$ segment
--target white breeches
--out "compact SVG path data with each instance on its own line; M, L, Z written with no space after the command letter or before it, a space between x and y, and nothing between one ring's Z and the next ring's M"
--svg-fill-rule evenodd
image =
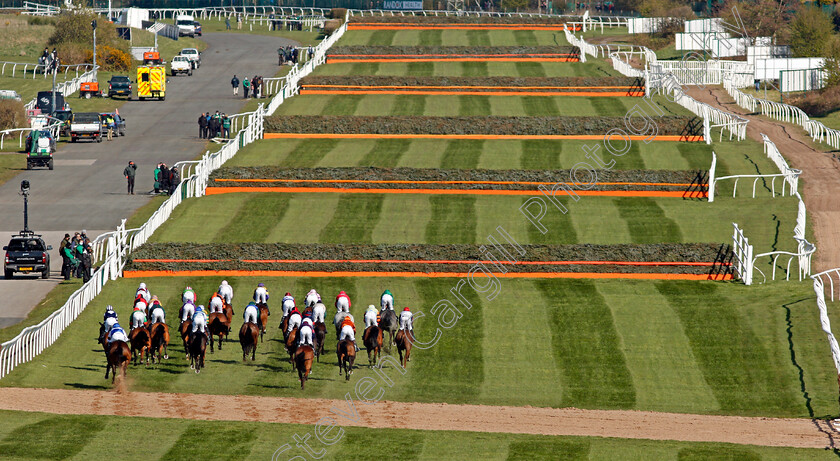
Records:
M149 302L151 298L151 293L147 290L138 290L135 295L135 299L138 295L142 294L143 298L144 299L148 302Z
M165 323L165 314L164 309L160 308L156 308L152 310L151 315L151 324L158 323L158 322L163 323Z
M324 323L324 321L326 310L326 306L322 303L316 303L313 308L313 322L320 322Z
M295 307L295 304L293 300L290 299L283 302L283 308L282 306L283 312L283 317L287 316L290 311Z
M313 345L313 330L308 326L303 326L299 331L299 340L298 344L301 345L307 344L309 345Z
M124 332L117 331L112 335L110 337L108 341L109 345L111 342L118 341L122 341L128 343L129 339L128 338Z
M188 291L183 293L182 298L182 303L186 304L187 303L195 303L195 293L191 291Z
M195 308L194 304L189 303L183 305L182 310L181 322L183 322L187 320L188 319L192 318L195 312Z
M200 316L193 319L192 328L192 332L195 333L196 331L200 331L205 334L206 324L206 317L202 316Z
M209 305L209 309L210 313L214 313L216 312L223 313L224 309L224 304L222 299L218 297L213 297L215 298L212 298Z
M350 310L349 302L348 298L344 297L340 297L336 299L336 304L335 302L336 307L339 312L349 312Z
M393 304L395 302L393 301L393 297L389 295L383 295L380 300L381 310L383 311L386 309L394 310Z
M251 322L258 325L259 314L258 309L253 306L248 306L244 312L244 322Z
M137 328L142 327L145 321L145 314L141 311L134 311L131 318L131 328Z
M305 299L305 306L307 307L311 307L315 305L315 304L319 302L319 298L317 294L308 294Z
M355 334L352 327L348 325L345 325L341 330L339 341L341 341L345 339L348 339L352 341L355 341Z
M106 328L103 330L107 333L108 332L112 329L113 325L117 323L117 319L113 317L109 317L111 318L106 319L104 323L104 327Z
M148 305L148 303L141 301L139 301L135 303L134 308L138 308L143 310L145 311Z
M255 303L259 304L262 303L267 303L268 299L268 295L267 290L263 289L257 288L254 295L254 299Z
M233 296L233 288L228 285L224 286L221 286L218 292L220 296L224 299L225 303L230 304L232 300Z
M294 328L298 328L300 325L302 320L301 316L297 314L293 314L289 319L288 325L286 333L290 333Z
M374 312L368 311L367 313L366 311L364 318L365 326L366 328L375 325L377 325L377 318L376 320L377 314Z
M399 320L400 324L400 329L402 330L409 329L409 330L413 329L412 324L412 316L401 316Z

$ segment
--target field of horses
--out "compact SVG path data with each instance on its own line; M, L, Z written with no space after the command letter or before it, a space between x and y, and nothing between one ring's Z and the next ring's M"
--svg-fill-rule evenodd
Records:
M733 182L720 183L713 204L705 196L713 151L717 156L717 175L778 173L756 141L731 142L715 128L711 146L699 139L693 114L662 97L520 94L516 91L612 91L617 74L605 60L539 59L543 47L569 47L561 32L543 30L349 30L323 66L266 123L266 138L244 148L210 178L206 197L185 200L126 268L126 277L109 283L52 347L0 380L1 387L109 390L102 350L96 339L105 306L112 305L126 324L138 283L145 282L165 307L172 335L168 359L153 366L130 366L123 386L130 391L192 394L199 407L205 394L341 399L360 381L386 371L393 379L385 401L649 411L710 415L815 418L836 414L837 382L809 282L783 281L785 260L774 269L766 259L756 265L768 278L751 287L731 279L732 222L743 227L757 251L795 250L796 199L781 195L782 182L741 182L733 199ZM153 429L162 438L141 454L152 459L269 457L295 433L313 427L282 424L111 418L0 412L0 452L21 457L88 459L103 454L110 438L127 454L141 453L136 441ZM691 442L670 442L588 437L548 437L496 433L346 428L346 437L325 459L476 459L815 459L830 452ZM396 309L408 306L415 312L417 341L434 344L414 349L404 376L391 363L380 370L370 368L362 347L349 382L338 373L332 300L341 289L349 294L360 341L365 310L387 289L394 293ZM199 375L191 370L177 330L181 291L190 284L203 304L225 278L234 288L232 338L208 357ZM301 305L305 293L314 287L328 304L326 349L302 391L282 339L280 298L290 291ZM272 315L254 361L244 361L236 339L245 306L260 281L270 289ZM488 253L500 250L501 229L526 251L541 251L539 260L515 265L477 285L468 266L508 259ZM644 120L634 108L659 112L662 140L641 136L619 153L601 140L613 122L629 129ZM482 55L482 47L511 47L499 60L453 61L453 57ZM23 446L48 426L67 433L54 442ZM477 118L511 117L498 123L510 133L487 133ZM440 261L432 245L452 245L454 261ZM574 176L581 161L602 180ZM532 198L542 197L545 211L536 224ZM571 139L552 138L558 126L569 127ZM190 434L218 434L218 447ZM354 261L346 254L379 254L374 260ZM506 95L474 94L494 90L494 78ZM412 258L392 260L395 247ZM464 91L468 94L430 94L426 91ZM439 312L444 298L456 309ZM325 87L336 89L336 94L316 94ZM351 94L361 88L383 94ZM588 79L578 86L572 76Z

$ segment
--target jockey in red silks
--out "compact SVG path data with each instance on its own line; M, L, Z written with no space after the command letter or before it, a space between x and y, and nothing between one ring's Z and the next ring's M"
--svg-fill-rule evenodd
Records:
M349 296L342 290L336 297L335 305L338 312L344 312L349 313L350 311L351 304Z
M401 314L399 318L400 324L400 330L409 330L413 334L413 315L410 310L409 307L405 307Z
M289 313L296 305L295 300L291 293L287 292L282 299L282 303L283 317L286 317Z

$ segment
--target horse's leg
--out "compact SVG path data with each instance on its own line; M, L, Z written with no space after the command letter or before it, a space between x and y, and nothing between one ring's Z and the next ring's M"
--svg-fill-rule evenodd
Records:
M212 333L210 335L210 339L209 343L210 343L211 354L215 353L214 352L214 339Z

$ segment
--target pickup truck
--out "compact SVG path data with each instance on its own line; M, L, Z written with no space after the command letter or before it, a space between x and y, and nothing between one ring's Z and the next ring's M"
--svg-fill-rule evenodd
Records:
M43 279L49 278L50 272L50 256L48 252L52 247L46 244L40 235L34 234L30 232L12 236L7 246L2 247L5 251L4 268L4 275L6 279L12 279L14 272L35 273L39 273Z
M101 142L102 140L103 127L100 114L94 112L92 113L76 113L72 116L70 124L70 130L71 142L75 142L79 139L85 138Z
M191 60L186 56L179 55L172 58L170 65L171 75L175 76L180 73L183 74L192 75L192 69L193 69Z
M201 63L200 52L195 48L184 48L179 53L180 56L186 56L191 62L194 69L198 69Z
M132 87L131 82L128 76L113 76L108 82L109 86L108 91L108 97L112 98L115 96L124 96L131 100Z

